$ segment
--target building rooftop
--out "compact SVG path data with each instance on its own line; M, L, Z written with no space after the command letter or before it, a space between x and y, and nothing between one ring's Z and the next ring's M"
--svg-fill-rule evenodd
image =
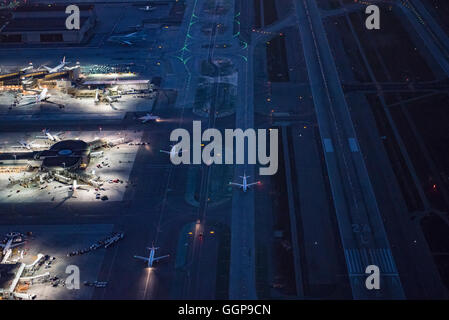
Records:
M67 5L55 4L50 5L38 4L29 4L31 5L22 6L15 9L16 10L13 11L22 13L23 12L48 12L61 11L65 13L65 12ZM91 10L95 7L91 4L77 4L78 8L79 6L80 11L84 11Z
M25 18L11 20L2 30L2 32L11 32L34 31L67 31L65 23L67 18L35 18L31 19ZM88 18L84 17L80 17L80 25L84 24Z

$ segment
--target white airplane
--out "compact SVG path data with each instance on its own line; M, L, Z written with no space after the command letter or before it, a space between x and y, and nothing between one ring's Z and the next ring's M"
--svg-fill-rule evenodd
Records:
M145 11L149 12L147 11L152 11L156 9L156 7L150 6L147 5L147 6L139 8L139 10Z
M32 70L33 69L33 65L31 61L28 66L20 69L21 72L24 72L28 70Z
M170 159L174 159L172 158L180 152L183 153L181 152L186 152L189 150L182 150L178 149L178 145L174 145L172 146L170 151L160 150L160 152L169 154L170 155Z
M59 132L55 134L51 134L49 130L48 129L44 129L41 131L45 134L42 136L36 136L36 138L41 139L47 139L56 142L61 140L59 136L63 134L65 132Z
M110 36L107 41L119 43L124 45L131 46L139 42L141 42L146 41L147 37L146 33L143 31L138 31L129 34L123 35Z
M53 73L61 71L66 65L67 64L65 60L65 56L64 55L63 59L60 64L52 68L51 67L43 66L49 73Z
M92 158L98 158L103 157L104 153L104 151L99 151L97 152L91 152L90 155Z
M35 144L34 141L28 143L24 141L19 141L17 142L21 145L15 146L11 146L14 148L23 148L28 150L32 150L34 148L38 148L43 146L41 145Z
M28 105L35 104L45 101L52 96L49 94L48 93L48 89L46 88L44 88L40 93L36 95L24 96L22 98L18 105L19 106L24 106Z
M252 183L247 184L247 178L251 177L246 175L244 172L244 176L240 176L243 180L242 184L231 182L229 182L229 185L232 185L237 186L243 189L243 193L244 191L245 193L250 186L260 184L260 181L259 181Z
M146 248L150 250L150 254L148 258L140 256L135 255L134 258L146 261L147 262L147 266L151 268L153 265L153 263L162 259L169 257L169 255L159 256L161 257L155 257L155 251L160 248L158 247L154 247L154 245L151 247Z
M121 96L119 95L105 95L106 100L110 103L115 102L117 102L120 97L121 99Z
M100 102L99 91L100 90L96 89L94 101L96 104Z
M6 244L2 243L0 243L0 247L3 248L3 252L2 250L3 255L7 255L5 254L12 248L16 247L25 243L24 241L19 242L15 243L13 243L15 237L9 237L8 242L7 240Z
M153 120L157 122L161 121L159 116L155 116L149 113L145 114L147 115L137 118L140 120L142 120L142 123L145 123L149 121Z
M83 187L87 187L89 185L78 185L77 180L73 180L72 185L64 186L61 188L69 188L69 190L74 191L78 190L78 189Z
M33 78L27 78L29 79L24 78L23 77L21 82L23 86L24 84L25 86L28 85L32 84L33 80Z

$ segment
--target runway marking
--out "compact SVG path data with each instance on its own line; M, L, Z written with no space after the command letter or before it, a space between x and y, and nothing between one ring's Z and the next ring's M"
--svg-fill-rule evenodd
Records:
M332 143L331 139L327 138L324 138L323 140L325 151L329 153L334 152L333 144Z
M357 141L355 138L348 138L349 144L351 151L352 152L359 152L359 149Z
M392 257L391 250L387 248L368 249L365 248L361 249L345 249L345 256L348 267L349 274L352 275L365 274L365 270L368 265L377 265L383 274L397 275L397 270L394 262Z

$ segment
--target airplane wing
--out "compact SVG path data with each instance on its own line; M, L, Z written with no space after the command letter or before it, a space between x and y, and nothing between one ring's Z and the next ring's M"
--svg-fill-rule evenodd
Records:
M169 255L164 255L166 256L161 256L153 259L153 261L156 261L169 257Z
M135 255L134 258L146 261L148 262L149 260L149 258L144 257Z
M247 184L248 188L250 186L259 184L259 182L253 182L255 183L251 183Z
M170 154L170 152L169 151L161 150L160 151L160 152Z
M235 185L236 186L243 187L243 184L236 183L232 182L229 182L230 185Z
M36 100L34 99L31 100L30 98L30 101L22 102L19 103L18 106L25 106L29 105L37 103L36 102Z
M124 40L120 40L118 41L122 44L129 45L129 46L133 45L133 43L129 41Z

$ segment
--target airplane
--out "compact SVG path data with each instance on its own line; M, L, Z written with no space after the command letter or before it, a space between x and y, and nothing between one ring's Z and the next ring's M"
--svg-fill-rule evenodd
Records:
M52 68L46 66L42 66L50 73L55 73L61 71L66 65L67 64L65 60L65 56L64 55L63 59L60 64Z
M151 247L146 248L150 250L150 254L148 258L140 256L135 255L134 258L146 261L147 263L147 265L150 269L153 265L153 263L162 259L169 257L169 255L159 256L161 257L155 257L155 251L160 248L158 247L154 247L154 243Z
M245 193L250 186L260 184L260 181L259 181L252 183L247 184L247 178L251 177L250 176L246 176L245 172L244 175L239 177L243 179L243 183L242 184L231 182L229 182L229 185L234 185L239 187L243 189L243 193L244 191Z
M147 5L147 6L139 8L139 10L145 11L148 12L153 11L158 7L155 7Z
M2 243L0 243L0 247L3 248L3 252L2 250L3 255L7 255L5 254L12 248L16 247L25 243L25 241L17 242L18 243L13 243L17 235L13 235L15 236L7 236L8 238L8 242L7 240L6 244Z
M137 118L140 120L142 120L142 123L145 123L149 121L153 120L157 122L161 121L159 116L155 116L149 113L145 114L147 115Z
M170 155L170 159L174 159L172 158L180 152L185 152L189 150L180 150L178 149L178 145L173 145L170 151L160 150L160 152L169 154Z
M18 106L24 106L28 105L35 104L45 101L52 96L49 93L48 95L48 90L49 89L45 88L38 94L29 96L23 96L21 101L19 102Z
M34 143L34 141L28 143L24 141L19 141L17 142L21 145L15 146L11 146L14 148L24 148L28 150L32 150L34 148L38 148L43 146Z
M47 139L56 142L61 140L59 136L63 134L63 132L59 132L55 134L51 134L49 130L47 129L43 129L42 131L44 134L44 136L36 136L36 138L41 139Z
M100 90L96 89L94 101L96 104L100 102L99 91Z
M89 185L78 185L77 180L73 180L72 184L67 186L61 187L64 188L69 188L69 190L74 191L78 190L78 189L83 187L87 187Z
M104 151L99 151L97 152L91 152L90 155L92 158L98 158L103 156L104 155Z
M32 84L33 80L33 78L27 78L29 79L24 78L23 77L21 82L23 86L24 84L24 86Z
M21 72L24 72L28 70L32 70L34 68L32 62L31 63L30 61L29 66L25 67L20 69Z
M146 39L146 33L143 31L138 31L129 34L123 35L110 36L107 41L119 43L124 45L131 46L137 43L138 42L145 41Z

